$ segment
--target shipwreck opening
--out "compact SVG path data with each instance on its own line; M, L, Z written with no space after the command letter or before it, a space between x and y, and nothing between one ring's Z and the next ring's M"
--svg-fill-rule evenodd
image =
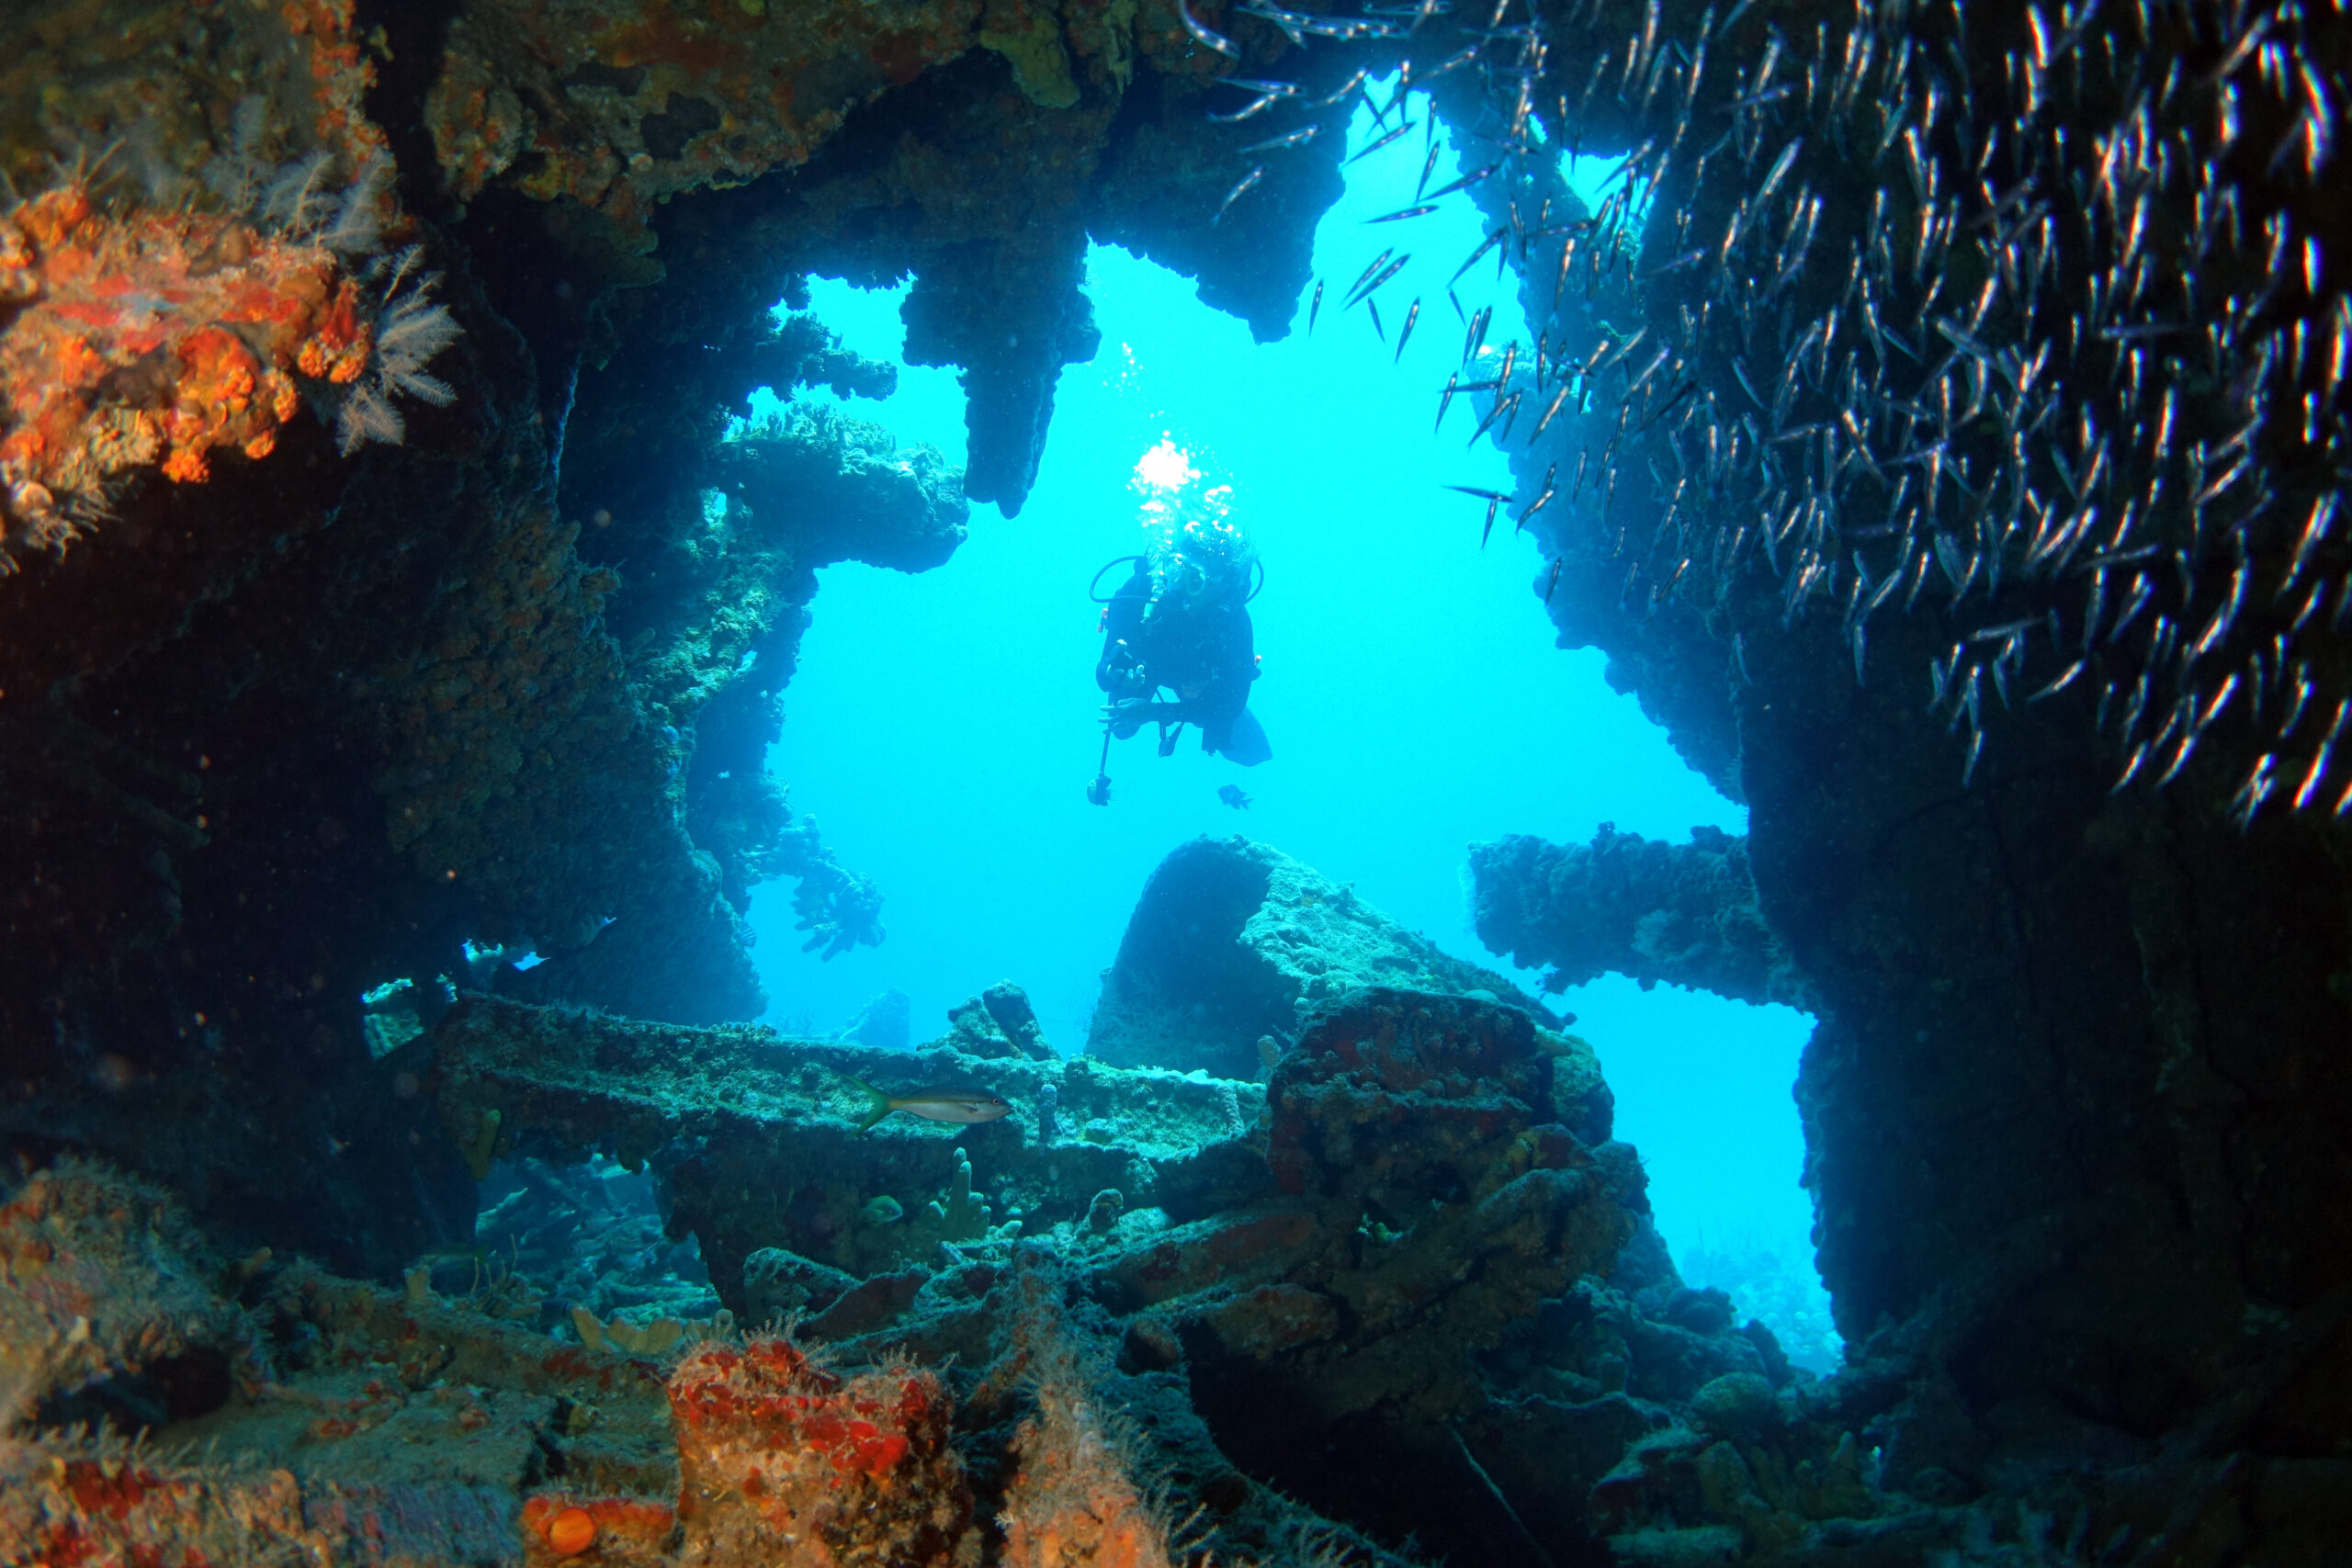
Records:
M1015 519L983 509L950 561L915 577L853 561L824 567L768 768L801 814L885 899L882 945L807 955L786 883L753 888L748 911L772 1021L804 1032L856 1034L876 1001L910 1011L918 1041L963 998L1006 976L1028 990L1046 1039L1067 1053L1102 1033L1130 911L1162 858L1180 841L1241 834L1298 857L1461 960L1486 955L1459 867L1468 843L1515 832L1576 844L1615 824L1660 840L1744 832L1746 814L1667 745L1665 731L1608 682L1605 657L1545 622L1544 559L1510 510L1441 488L1515 489L1495 435L1534 427L1541 411L1473 436L1492 401L1461 392L1431 427L1447 383L1535 349L1521 291L1536 287L1493 248L1457 272L1501 221L1466 190L1405 221L1380 221L1477 170L1477 151L1416 92L1384 125L1361 106L1349 130L1345 190L1317 229L1313 273L1283 339L1260 344L1246 323L1201 302L1191 280L1112 244L1091 249L1084 282L1102 347L1062 371L1036 486ZM1621 1120L1651 1169L1660 1229L1691 1284L1721 1287L1788 1341L1798 1364L1826 1371L1839 1353L1813 1259L1793 1084L1805 1015L1686 988L1583 980L1557 995L1622 1077ZM1112 747L1107 809L1081 796L1100 744L1091 672L1101 639L1083 586L1103 564L1138 547L1136 489L1153 454L1172 455L1195 494L1221 486L1266 566L1266 592L1251 605L1262 671L1250 696L1276 755L1253 771L1201 753L1191 733L1163 760L1142 739ZM853 356L890 366L895 382L754 400L750 423L826 415L875 423L899 449L961 464L967 402L953 371L906 362L911 290L810 278L806 309ZM1210 1049L1173 1052L1167 1062L1246 1077L1261 1071L1255 1022ZM1623 194L1615 159L1562 156L1567 186L1589 209ZM1385 252L1419 259L1359 302L1350 298ZM1266 1009L1213 998L1198 973L1187 1005L1254 1018ZM1516 983L1540 995L1535 964Z

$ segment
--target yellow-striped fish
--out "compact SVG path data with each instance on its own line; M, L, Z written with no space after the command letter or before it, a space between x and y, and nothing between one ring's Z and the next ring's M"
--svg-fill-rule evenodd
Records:
M970 1124L994 1121L1010 1113L1009 1102L983 1089L967 1085L938 1085L895 1097L852 1077L849 1081L869 1097L869 1109L858 1127L862 1134L892 1113L902 1111L923 1120L953 1123Z

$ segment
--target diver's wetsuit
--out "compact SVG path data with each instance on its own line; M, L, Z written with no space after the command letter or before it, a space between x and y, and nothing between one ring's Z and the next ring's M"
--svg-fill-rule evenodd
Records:
M1108 603L1103 650L1097 668L1098 685L1116 702L1148 700L1162 687L1175 691L1178 701L1160 705L1155 716L1193 723L1202 730L1204 748L1249 767L1271 755L1262 729L1246 710L1250 684L1257 677L1251 619L1241 597L1153 598L1148 566L1139 559L1132 574ZM1124 733L1132 733L1140 719L1125 724Z

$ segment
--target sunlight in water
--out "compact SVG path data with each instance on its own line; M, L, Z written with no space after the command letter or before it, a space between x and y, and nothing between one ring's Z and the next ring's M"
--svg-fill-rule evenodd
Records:
M1165 435L1140 457L1135 466L1135 485L1139 490L1175 491L1202 478L1201 472L1191 466L1189 453Z

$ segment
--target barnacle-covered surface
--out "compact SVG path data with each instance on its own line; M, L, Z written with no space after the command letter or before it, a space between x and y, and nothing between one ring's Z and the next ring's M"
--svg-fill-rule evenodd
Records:
M992 1518L965 1549L972 1561L1042 1562L1048 1540L1109 1562L1216 1553L1261 1563L1400 1560L1290 1498L1460 1556L1679 1562L1758 1548L1758 1561L1889 1562L2035 1530L2000 1501L1972 1508L1911 1438L1871 1459L1869 1420L1905 1368L1882 1354L1825 1382L1794 1371L1760 1325L1738 1328L1721 1292L1682 1290L1645 1223L1637 1157L1610 1134L1590 1057L1555 1049L1524 1010L1467 998L1372 988L1327 1002L1274 1081L1257 1183L1164 1209L1136 1158L1199 1163L1231 1140L1217 1118L1177 1114L1191 1079L1148 1070L1062 1068L1062 1087L1155 1129L1125 1151L1135 1203L1074 1155L1092 1138L983 1155L1017 1168L1040 1224L953 1231L970 1178L927 1226L910 1213L872 1222L923 1233L917 1255L835 1250L846 1270L778 1246L743 1259L741 1301L798 1322L797 1340L737 1337L729 1314L631 1323L534 1303L521 1247L512 1274L421 1263L397 1289L351 1282L261 1251L224 1267L161 1193L85 1162L66 1162L11 1195L0 1309L33 1352L10 1388L41 1429L1 1452L0 1541L18 1555L149 1544L166 1561L281 1551L300 1523L312 1562L378 1549L421 1561L554 1561L593 1546L616 1562L773 1561L782 1540L816 1532L838 1559ZM442 1021L449 1068L443 1106L473 1156L530 1146L564 1158L598 1141L650 1169L673 1221L709 1238L753 1218L709 1204L710 1165L755 1190L807 1140L832 1171L921 1173L903 1156L983 1132L852 1134L832 1111L841 1067L887 1054L808 1046L752 1032L664 1029L475 999ZM963 1062L1011 1094L1045 1103L1035 1064ZM2154 1482L2108 1499L2103 1519L2148 1520ZM824 1056L827 1084L779 1079L778 1065Z
M466 939L548 953L535 987L647 1014L717 1018L758 1010L738 911L754 880L799 874L808 923L824 941L877 940L877 897L788 813L753 760L768 737L817 564L862 551L911 568L936 563L961 536L955 476L931 458L899 461L879 432L830 426L720 446L727 413L754 384L877 384L805 322L779 333L760 318L741 354L687 396L672 472L695 511L675 539L633 517L661 570L638 571L642 615L605 619L619 577L575 548L582 529L608 537L611 511L562 515L530 349L460 277L442 288L469 331L432 362L451 410L413 409L395 461L341 455L335 402L285 409L297 389L367 389L416 276L405 252L374 278L339 243L379 238L390 192L372 172L345 187L334 165L298 162L247 186L264 116L231 113L209 166L258 216L140 216L141 197L116 185L93 207L70 184L31 199L29 210L157 240L129 257L192 256L205 236L242 240L241 259L207 254L175 330L251 360L251 386L176 396L166 374L149 468L161 469L186 426L184 471L114 485L109 516L8 580L6 631L12 917L8 1125L40 1144L102 1148L174 1179L245 1226L381 1272L465 1220L461 1164L411 1134L416 1066L370 1059L351 1002L379 982L462 972ZM345 378L270 314L214 323L198 306L245 307L249 280L281 252L298 264L290 313L362 304ZM102 394L152 402L141 366L193 364L165 341L124 370L93 332ZM27 355L52 347L47 285L11 314L3 349ZM705 461L740 503L716 534L701 505ZM246 455L207 464L205 444L262 420ZM720 706L695 780L680 781L703 707ZM560 956L602 935L583 977ZM286 1179L288 1162L328 1161L316 1180ZM118 325L137 290L101 289ZM410 227L441 263L456 242ZM283 185L311 211L268 212ZM368 1213L393 1189L422 1201Z
M39 1280L37 1290L19 1286L0 1296L0 1381L12 1419L35 1400L48 1401L43 1414L53 1422L99 1419L117 1410L159 1420L222 1395L238 1381L254 1387L264 1371L248 1326L222 1299L223 1273L180 1208L166 1195L87 1160L69 1158L24 1180L0 1207L0 1256L12 1280Z
M345 446L402 435L393 391L446 401L446 385L422 368L458 335L454 322L415 286L413 253L382 288L385 266L369 265L394 217L385 140L359 108L372 74L354 37L349 0L301 0L280 8L217 5L202 18L181 7L89 3L17 8L0 27L0 166L11 200L0 219L0 570L29 550L60 551L111 508L128 475L153 468L177 484L205 481L217 448L266 458L305 402L338 412Z

